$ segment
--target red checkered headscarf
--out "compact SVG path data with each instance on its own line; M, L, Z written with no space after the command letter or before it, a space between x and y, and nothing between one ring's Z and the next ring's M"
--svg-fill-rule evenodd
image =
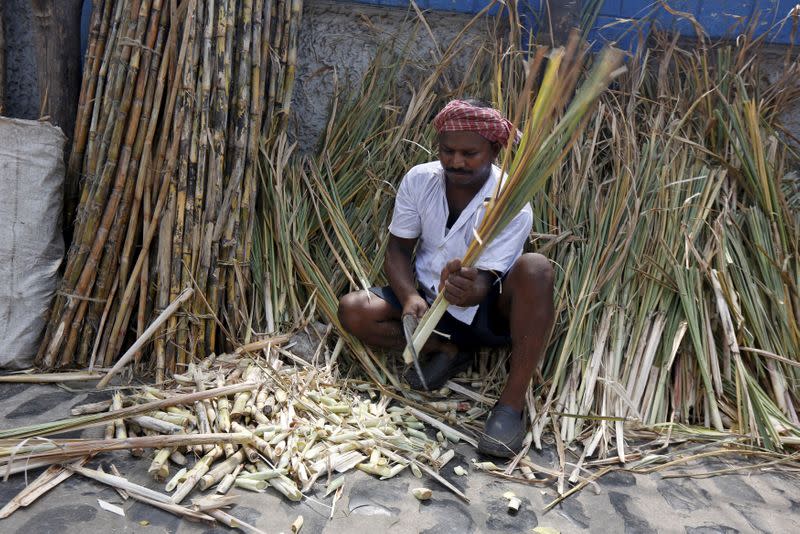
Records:
M496 110L492 108L475 106L463 100L452 100L435 117L433 123L438 133L456 131L469 131L477 133L491 142L497 142L504 146L508 144L509 139L513 134L515 141L519 134L515 127Z

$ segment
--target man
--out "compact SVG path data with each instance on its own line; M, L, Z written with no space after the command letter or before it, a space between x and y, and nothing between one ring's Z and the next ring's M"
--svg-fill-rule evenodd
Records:
M471 364L477 347L512 345L508 380L485 425L484 435L479 442L479 452L509 458L520 450L527 429L522 416L528 386L546 345L553 321L553 271L547 259L537 254L521 254L532 227L531 207L527 205L495 240L490 242L474 267L464 268L460 262L484 214L485 201L494 194L501 172L492 162L517 131L498 111L478 100L454 100L433 119L438 135L439 160L413 167L402 180L396 198L384 267L390 286L346 294L339 302L339 317L343 327L368 345L399 350L406 346L400 318L408 314L421 318L440 290L451 304L422 353L428 356L422 367L429 389L436 389ZM416 390L423 386L412 368L405 378Z

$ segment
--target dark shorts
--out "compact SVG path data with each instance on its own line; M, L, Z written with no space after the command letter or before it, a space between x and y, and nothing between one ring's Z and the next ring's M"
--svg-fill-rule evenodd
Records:
M508 322L496 309L502 283L502 278L500 282L493 284L484 301L480 304L472 323L468 325L460 321L446 311L436 327L436 331L449 335L449 340L454 343L462 350L473 350L479 347L496 347L509 345L511 340ZM402 310L402 305L390 286L370 287L370 292L381 298L399 310Z

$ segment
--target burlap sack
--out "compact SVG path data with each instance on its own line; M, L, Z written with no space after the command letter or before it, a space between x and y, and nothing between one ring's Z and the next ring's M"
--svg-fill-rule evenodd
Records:
M46 123L0 117L0 368L17 369L31 366L43 333L48 308L58 284L58 269L63 256L64 247L61 229L61 212L64 175L63 153L65 138L60 129Z

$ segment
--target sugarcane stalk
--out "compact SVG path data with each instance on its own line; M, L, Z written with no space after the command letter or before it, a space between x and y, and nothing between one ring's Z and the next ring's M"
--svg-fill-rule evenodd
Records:
M237 259L235 254L238 249L240 217L239 219L239 208L243 191L248 185L243 183L247 153L248 133L250 126L250 89L253 59L251 54L252 34L253 0L243 0L241 8L237 13L240 18L238 26L241 32L237 37L240 45L237 49L238 61L237 76L235 88L234 114L231 159L233 163L228 181L219 220L225 221L222 254L229 267L225 277L226 290L225 307L228 317L233 318L235 327L237 315L234 311L236 299L236 277Z
M157 161L164 161L164 167L158 171L154 171L155 176L161 174L162 180L158 195L148 229L144 234L142 247L121 300L121 305L114 323L109 339L106 357L110 358L112 354L116 354L122 342L122 328L129 318L132 301L131 297L139 279L142 266L148 254L150 245L158 225L169 190L170 177L175 168L178 144L178 136L174 136L169 143L168 133L164 131L159 142ZM163 115L167 122L162 126L167 127L173 118L173 113L178 91L178 84L173 84L171 88ZM180 72L184 66L189 29L185 27L176 65L176 69ZM183 124L184 114L180 109L174 112L174 127L178 132ZM167 65L162 62L163 68L159 77L159 83L167 74ZM193 11L197 0L190 0L186 6L188 11ZM168 41L173 42L177 37L177 33L172 33ZM156 122L151 120L151 125L155 131ZM145 153L147 153L147 141L145 141ZM163 376L159 376L157 367L157 377L163 380ZM152 137L148 131L148 138Z
M49 368L55 365L59 349L69 334L69 327L77 308L83 301L81 297L86 297L89 284L95 273L97 258L105 243L110 222L115 213L121 183L112 180L117 161L118 150L125 122L124 118L132 96L132 86L135 80L135 72L138 67L138 59L134 58L127 76L122 75L123 66L115 80L114 92L116 105L107 112L123 116L122 120L117 121L114 128L107 129L105 142L101 146L110 145L110 153L105 161L102 173L96 185L94 193L87 201L86 219L80 227L80 233L76 237L71 249L61 286L64 293L78 297L59 297L51 312L50 334L46 333L45 342L41 346L37 361ZM130 47L123 47L121 55L123 61L128 62L131 58ZM84 269L88 262L90 269Z
M174 210L171 214L171 224L164 233L171 232L171 236L165 238L171 240L170 261L170 269L162 270L164 278L159 287L167 287L170 301L174 299L180 291L183 278L183 239L187 202L187 191L189 155L193 121L188 119L194 115L194 99L191 95L196 83L197 65L200 47L197 35L202 19L198 22L197 9L185 23L191 27L187 43L189 59L184 67L181 79L183 94L182 103L184 119L180 133L178 153L180 162L178 169L177 179L171 185L170 196L175 195L174 206ZM175 369L177 348L183 344L174 342L167 345L166 356L166 368L172 373ZM169 320L167 330L172 340L178 340L178 317L174 314ZM163 253L167 254L166 247Z
M97 388L100 389L104 388L114 375L126 365L127 365L134 355L150 338L158 329L182 304L190 299L193 293L193 289L187 288L175 301L170 304L145 332L126 352L109 371L103 379L98 383Z
M227 33L229 29L227 21L231 12L225 2L218 2L217 9L215 36L216 68L214 75L214 86L210 112L210 123L212 152L209 159L207 183L206 206L203 221L197 279L198 294L193 310L196 315L203 315L205 311L205 301L198 295L207 295L207 300L214 310L217 302L216 287L217 274L215 246L213 237L222 195L225 154L225 146L224 137L228 107L229 84L230 78L226 76L226 64L230 65L232 52L228 44ZM204 356L207 350L213 350L214 342L214 323L210 320L202 320L198 328L197 335L201 341L198 347L200 357Z

